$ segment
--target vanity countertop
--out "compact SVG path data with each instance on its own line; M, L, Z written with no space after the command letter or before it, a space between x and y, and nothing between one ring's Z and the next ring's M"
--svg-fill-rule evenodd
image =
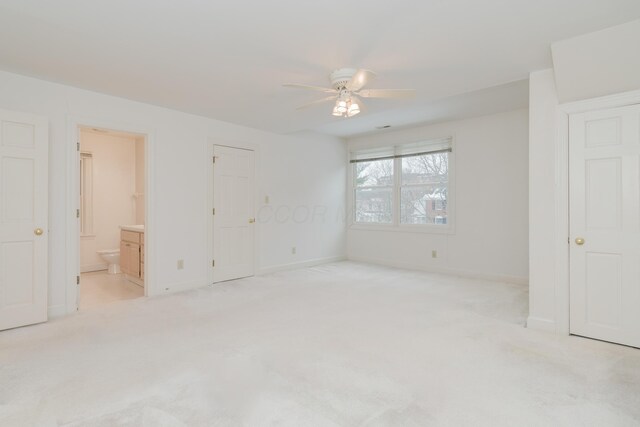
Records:
M120 226L121 230L136 232L144 232L145 225L122 225Z

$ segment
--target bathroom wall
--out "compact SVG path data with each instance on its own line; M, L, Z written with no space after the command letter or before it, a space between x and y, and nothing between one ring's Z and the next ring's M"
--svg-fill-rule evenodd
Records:
M138 137L135 141L135 201L135 224L145 224L145 179L144 181L145 173L145 149L144 144L145 142L143 137Z
M118 249L120 238L120 225L136 223L136 199L134 195L137 191L137 160L138 144L135 137L122 135L102 134L82 129L80 136L81 146L81 152L92 154L93 173L92 179L93 185L93 231L81 237L81 272L106 269L106 265L96 251L106 249Z

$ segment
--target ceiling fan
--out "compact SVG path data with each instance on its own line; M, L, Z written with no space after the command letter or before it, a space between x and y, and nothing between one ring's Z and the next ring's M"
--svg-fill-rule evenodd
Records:
M363 105L361 98L411 98L415 96L415 90L407 89L362 89L377 77L373 71L363 69L341 68L330 73L329 77L332 87L328 88L298 84L285 84L284 87L297 88L311 90L322 92L331 95L325 98L317 100L299 107L296 109L302 109L326 102L335 100L335 104L331 114L340 117L350 117L354 116L360 112Z

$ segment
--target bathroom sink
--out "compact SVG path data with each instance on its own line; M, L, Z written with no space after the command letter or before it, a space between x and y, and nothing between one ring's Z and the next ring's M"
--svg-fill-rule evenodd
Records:
M121 225L120 227L122 230L138 232L144 232L145 225Z

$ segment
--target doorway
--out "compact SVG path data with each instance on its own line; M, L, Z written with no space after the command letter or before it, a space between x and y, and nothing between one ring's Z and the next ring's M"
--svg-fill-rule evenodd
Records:
M78 149L78 207L77 214L79 233L79 265L78 310L87 310L117 301L145 296L145 232L146 216L145 189L146 185L145 158L145 135L102 128L81 126L78 129L79 140Z
M570 115L569 139L570 247L569 253L570 261L570 333L640 348L640 226L640 104L625 107L594 111Z
M255 245L255 215L254 211L255 177L255 154L253 150L213 145L213 206L212 210L213 218L213 255L212 266L214 283L246 277L254 275Z

